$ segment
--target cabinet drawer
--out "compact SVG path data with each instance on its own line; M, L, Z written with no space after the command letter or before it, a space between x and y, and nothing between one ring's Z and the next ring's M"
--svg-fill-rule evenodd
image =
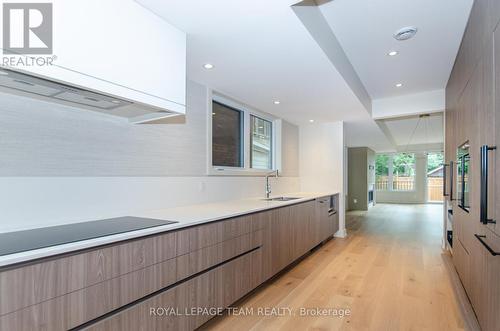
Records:
M262 230L259 230L184 255L94 285L32 306L0 317L0 330L29 330L45 328L51 330L64 330L75 327L164 288L197 273L210 268L262 245Z
M215 316L210 314L201 314L187 315L192 312L191 308L220 311L249 292L259 284L255 276L256 270L261 264L262 254L261 249L257 249L236 259L187 281L175 287L89 326L85 330L99 331L154 330L193 330ZM165 308L179 313L176 315L168 315L158 316L162 310L153 311L156 308Z
M244 234L262 229L264 225L260 218L252 217L254 215L247 215L240 217L193 227L178 233L177 242L177 251L178 255L184 254L190 252L243 235Z
M486 283L487 295L487 303L484 309L486 310L485 315L487 316L486 327L484 327L484 331L492 331L497 330L500 325L500 255L494 256L488 252L485 252L487 257L486 262L488 266L487 271ZM500 252L500 237L490 231L486 231L486 240L488 245L496 252Z
M470 291L470 266L469 255L463 246L460 240L456 240L456 244L454 245L453 256L453 262L463 285L467 293Z

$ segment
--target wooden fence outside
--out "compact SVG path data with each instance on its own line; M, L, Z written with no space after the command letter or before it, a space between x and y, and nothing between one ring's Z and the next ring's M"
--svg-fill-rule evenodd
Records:
M413 177L393 177L392 190L395 191L410 191L414 190L415 186L415 182ZM387 190L389 189L389 185L388 178L386 177L379 177L376 182L376 190L383 191L383 190Z
M442 197L443 189L443 178L439 177L429 177L427 183L428 187L428 201L436 202L443 201L443 195ZM394 177L392 191L410 191L415 189L415 183L414 178L410 177ZM381 191L387 191L389 188L389 183L387 177L378 177L375 186L376 190Z
M443 201L443 178L441 177L429 177L428 180L428 201L436 202L437 201Z

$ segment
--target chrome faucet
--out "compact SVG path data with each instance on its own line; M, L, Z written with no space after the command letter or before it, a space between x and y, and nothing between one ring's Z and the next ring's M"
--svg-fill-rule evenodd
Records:
M271 191L271 187L269 181L269 177L271 176L275 176L277 179L279 175L278 170L276 170L266 174L265 178L266 182L265 187L265 191L266 199L269 199Z

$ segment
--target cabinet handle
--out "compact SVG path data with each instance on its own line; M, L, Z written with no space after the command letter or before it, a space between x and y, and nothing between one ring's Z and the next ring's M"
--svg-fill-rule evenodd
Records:
M478 239L485 248L489 251L491 255L496 256L500 255L500 252L496 252L482 239L487 237L485 235L481 235L475 234L474 236Z
M459 199L453 199L453 192L454 174L454 162L452 161L450 161L450 201L455 201Z
M480 150L480 168L481 172L480 181L480 223L487 224L491 223L496 224L496 221L492 219L488 219L488 170L489 172L488 165L488 151L496 150L496 146L491 147L487 145L483 145Z
M443 196L448 196L450 195L446 193L447 180L446 167L448 167L451 165L447 164L443 164Z

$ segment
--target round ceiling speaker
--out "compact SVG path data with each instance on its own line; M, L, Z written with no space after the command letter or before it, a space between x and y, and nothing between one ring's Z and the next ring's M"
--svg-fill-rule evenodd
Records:
M416 27L411 26L409 27L405 27L397 31L393 36L396 40L400 41L404 41L414 37L418 30Z

